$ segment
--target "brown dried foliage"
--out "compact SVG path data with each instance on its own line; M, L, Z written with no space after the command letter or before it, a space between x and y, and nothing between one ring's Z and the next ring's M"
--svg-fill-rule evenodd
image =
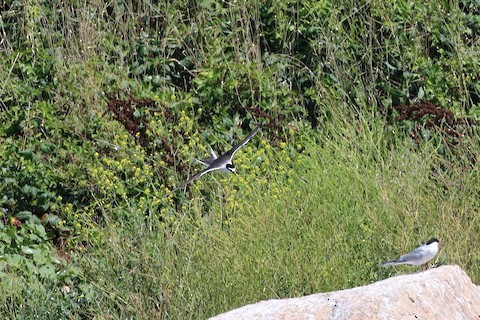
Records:
M458 142L459 139L463 138L465 134L470 134L469 129L471 123L471 119L459 118L455 117L452 111L435 106L433 102L426 100L421 100L416 103L411 105L405 105L395 106L394 109L400 112L396 120L399 121L410 120L415 122L415 130L411 132L412 137L417 141L419 140L418 133L423 129L435 130L444 136L454 138L450 143Z
M155 101L148 99L139 99L131 96L124 100L121 100L111 95L107 95L108 100L107 107L109 111L113 114L116 120L123 124L124 128L136 139L138 134L138 140L141 146L148 151L152 151L149 148L149 138L146 133L147 129L149 129L149 125L147 121L144 117L136 117L134 114L137 109L142 108L156 108L157 106Z
M112 94L108 94L107 108L114 116L116 120L120 122L131 135L136 139L138 139L138 143L146 150L147 154L152 154L154 147L149 136L147 134L147 130L151 128L147 120L144 116L136 117L135 112L137 109L142 110L148 109L152 111L161 111L165 122L174 122L174 117L170 109L164 107L160 110L156 102L150 99L141 99L130 95L125 99L120 99ZM163 148L162 159L167 165L171 167L175 166L174 149L166 137L159 137ZM185 168L177 165L177 170L181 171Z

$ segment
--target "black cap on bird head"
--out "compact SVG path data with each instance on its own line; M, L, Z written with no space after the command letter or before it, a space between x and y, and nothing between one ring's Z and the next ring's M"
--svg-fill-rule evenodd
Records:
M236 169L234 164L232 163L228 163L226 166L227 170L228 170L233 173L235 174L236 173Z

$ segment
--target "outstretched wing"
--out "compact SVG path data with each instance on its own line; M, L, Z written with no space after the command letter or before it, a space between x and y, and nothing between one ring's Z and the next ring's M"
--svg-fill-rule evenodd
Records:
M165 195L164 197L168 197L171 194L184 187L188 184L199 178L203 175L211 171L219 169L215 167L209 167L197 173L184 182L179 186L174 189Z
M260 129L262 125L263 124L260 124L243 140L236 145L223 155L221 156L227 156L230 158L232 158L236 152L252 138Z

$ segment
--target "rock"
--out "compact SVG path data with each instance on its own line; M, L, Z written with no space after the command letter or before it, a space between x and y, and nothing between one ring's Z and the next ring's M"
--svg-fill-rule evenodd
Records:
M461 268L457 266L444 266L414 274L397 276L365 286L334 292L314 294L304 297L276 300L269 300L249 305L215 316L210 320L253 319L263 320L274 319L310 319L389 319L480 319L480 289L475 285Z

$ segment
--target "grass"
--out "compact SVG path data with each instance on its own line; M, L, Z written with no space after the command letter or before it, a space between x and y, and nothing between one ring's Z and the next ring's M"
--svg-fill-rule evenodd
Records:
M413 267L381 268L380 263L406 252L433 236L440 238L445 246L435 260L435 264L460 264L475 282L479 280L477 259L478 243L475 239L479 221L475 209L478 191L478 168L451 168L434 177L430 168L439 166L442 160L436 154L434 144L426 143L418 147L405 142L395 145L388 153L382 154L383 132L369 131L368 123L362 123L362 133L352 140L343 138L359 128L346 128L341 136L300 131L295 138L305 144L305 151L290 163L286 171L276 171L285 161L286 152L276 151L270 154L272 166L263 168L267 183L258 178L258 184L253 183L249 192L238 191L233 207L223 200L221 195L228 193L228 181L217 187L218 195L207 212L194 197L189 208L179 214L175 228L168 231L154 219L147 223L140 218L128 222L114 221L104 229L102 235L82 261L96 261L84 269L91 270L90 281L97 284L105 294L97 312L105 317L116 309L118 317L204 318L237 307L265 299L291 297L364 285L400 273L415 272ZM454 180L457 187L441 186ZM241 174L248 178L250 172L243 170ZM205 180L214 179L206 175Z

